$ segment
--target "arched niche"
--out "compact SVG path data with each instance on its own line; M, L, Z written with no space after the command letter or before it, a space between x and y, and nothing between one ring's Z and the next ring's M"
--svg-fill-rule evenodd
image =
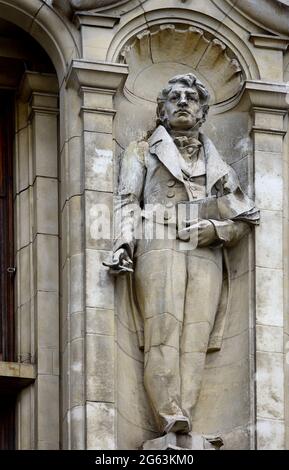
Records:
M204 83L210 91L211 99L211 106L216 108L221 105L232 101L237 97L241 90L245 78L245 74L238 60L224 43L209 33L201 29L184 25L165 24L148 29L137 35L128 45L124 46L120 54L120 59L129 65L129 75L123 89L123 96L119 95L118 106L119 111L115 121L116 139L122 148L135 136L140 137L153 126L157 95L171 77L178 74L192 72L196 74ZM126 119L131 120L131 124L125 123Z
M130 141L143 138L155 125L156 98L159 91L172 76L193 71L205 84L211 93L211 110L204 131L211 138L226 161L231 164L239 176L243 187L249 194L253 194L251 140L248 132L249 114L238 109L237 104L246 79L251 78L248 74L249 64L220 38L205 26L197 27L181 21L175 23L171 21L145 28L119 48L118 60L129 64L129 75L122 91L117 94L115 101L116 114L115 125L116 153L120 162L122 151ZM229 254L232 279L232 305L221 352L208 355L201 396L195 411L194 430L203 434L222 433L226 449L250 448L252 421L250 398L251 369L250 356L250 325L252 317L252 278L250 272L252 257L251 237L245 237ZM137 336L132 320L125 307L127 300L123 298L122 279L117 284L116 296L118 360L118 432L120 448L137 448L146 440L156 436L153 418L143 385L143 374L142 353L138 348ZM114 43L114 54L118 48Z

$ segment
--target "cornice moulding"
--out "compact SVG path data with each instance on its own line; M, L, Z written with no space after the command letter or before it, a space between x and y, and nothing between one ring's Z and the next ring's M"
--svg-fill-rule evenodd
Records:
M255 47L259 48L275 50L281 50L286 51L288 47L289 43L289 38L284 37L267 35L255 34L251 34L250 39L250 40L254 45Z
M289 111L289 86L286 84L271 82L257 81L249 80L245 82L241 99L239 104L247 102L250 108L265 108L273 110L281 110L285 112Z
M67 87L71 86L75 86L79 89L83 87L111 90L117 90L122 82L128 75L128 69L127 65L104 62L89 61L81 60L73 60L69 69L66 80Z
M59 90L58 85L58 81L56 75L52 74L27 71L23 75L18 94L20 98L23 102L27 102L30 98L32 93L49 93L56 96Z
M73 19L74 23L78 29L82 26L90 26L106 28L112 29L120 20L120 17L116 16L107 15L99 13L83 12L76 12Z

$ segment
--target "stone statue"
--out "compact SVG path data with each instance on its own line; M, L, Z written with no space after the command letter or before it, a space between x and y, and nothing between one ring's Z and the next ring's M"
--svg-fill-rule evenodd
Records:
M199 396L207 353L220 350L228 306L228 285L226 249L234 245L249 232L250 226L259 223L259 212L242 190L234 170L221 158L214 145L200 130L207 117L210 97L206 88L192 73L173 77L159 95L157 109L157 126L147 139L131 143L122 156L115 210L116 229L113 260L107 264L113 274L127 273L131 277L136 327L139 335L140 346L144 348L144 384L162 436L171 433L189 434L192 430L192 415ZM150 233L162 228L163 236L146 236L145 225L150 226ZM185 206L184 218L178 216L177 210L180 205ZM161 206L163 217L159 217ZM188 208L193 208L192 215Z

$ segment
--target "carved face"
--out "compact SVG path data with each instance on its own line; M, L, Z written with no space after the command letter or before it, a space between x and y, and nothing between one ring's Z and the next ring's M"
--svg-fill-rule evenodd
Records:
M195 87L191 88L180 83L175 83L169 93L166 101L164 104L164 113L169 125L172 130L189 130L193 128L196 128L201 125L202 121L203 113L198 93Z

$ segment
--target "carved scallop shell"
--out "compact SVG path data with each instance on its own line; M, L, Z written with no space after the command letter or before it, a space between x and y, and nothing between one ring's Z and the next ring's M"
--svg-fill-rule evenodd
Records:
M241 66L222 42L199 29L194 27L183 29L172 24L160 26L157 30L147 30L137 36L133 43L125 47L121 54L125 62L129 64L130 73L125 86L125 93L128 99L133 102L143 100L155 103L158 92L172 76L182 73L193 72L201 79L208 88L211 94L211 104L218 104L228 100L235 96L241 89L243 78Z

